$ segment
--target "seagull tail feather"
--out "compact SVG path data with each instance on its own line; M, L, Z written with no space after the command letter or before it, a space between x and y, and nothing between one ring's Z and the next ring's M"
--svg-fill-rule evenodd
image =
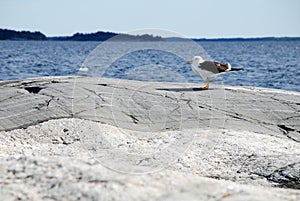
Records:
M231 68L230 71L237 71L244 70L244 68Z

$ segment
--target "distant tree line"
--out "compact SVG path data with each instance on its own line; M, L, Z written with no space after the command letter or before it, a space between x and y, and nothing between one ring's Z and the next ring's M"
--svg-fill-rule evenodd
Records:
M46 40L67 41L105 41L109 39L116 41L116 40L123 41L161 41L163 37L157 36L155 36L147 34L134 36L135 35L123 34L119 34L111 32L104 32L100 31L95 33L90 33L86 34L80 33L75 33L74 35L70 36L48 37L46 37L43 33L39 32L19 31L3 29L0 29L0 40Z
M77 33L72 36L66 37L52 37L48 39L50 40L54 40L73 41L105 41L109 39L115 41L161 41L163 37L150 35L148 34L140 35L134 36L136 35L123 34L119 34L110 32L106 32L98 31L100 32L84 34L82 33Z
M21 31L17 31L4 29L0 29L0 40L47 40L47 37L43 34L41 32L37 32Z

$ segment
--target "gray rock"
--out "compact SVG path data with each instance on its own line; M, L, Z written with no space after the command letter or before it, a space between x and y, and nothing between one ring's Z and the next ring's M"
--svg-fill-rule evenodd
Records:
M0 169L1 194L3 199L8 200L22 199L27 200L75 200L79 199L96 200L223 200L300 200L300 195L300 133L299 114L300 104L299 100L300 93L269 89L249 87L213 86L211 90L204 91L198 90L198 85L186 83L155 83L113 79L80 77L49 77L18 81L0 82L0 152L1 156Z

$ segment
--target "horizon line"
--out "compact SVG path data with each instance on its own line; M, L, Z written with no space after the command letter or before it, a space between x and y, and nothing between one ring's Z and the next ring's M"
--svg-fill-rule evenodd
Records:
M197 36L189 37L182 36L184 37L172 36L165 36L155 35L151 33L137 34L133 34L121 32L122 33L115 32L113 31L101 30L89 32L81 32L77 31L70 35L47 35L41 31L35 30L20 30L5 28L0 28L0 29L4 30L20 32L30 32L34 33L35 32L39 32L46 36L48 38L70 37L76 34L92 34L100 32L118 34L138 35L144 35L146 34L151 35L155 37L157 36L165 39L178 38L184 39L203 40L218 40L237 39L242 39L240 40L247 39L265 39L272 38L276 39L285 38L300 38L300 34L299 36L280 35L282 36L269 35L263 36L228 36L208 37L201 37Z

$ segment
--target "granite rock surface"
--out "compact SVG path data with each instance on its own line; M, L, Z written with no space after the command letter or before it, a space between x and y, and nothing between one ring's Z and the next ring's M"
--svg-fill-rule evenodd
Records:
M212 86L210 90L199 90L199 85L187 83L159 83L112 79L81 77L46 77L25 80L0 82L0 193L5 200L76 200L80 199L95 200L293 200L300 200L300 98L300 93L278 90L250 87Z

